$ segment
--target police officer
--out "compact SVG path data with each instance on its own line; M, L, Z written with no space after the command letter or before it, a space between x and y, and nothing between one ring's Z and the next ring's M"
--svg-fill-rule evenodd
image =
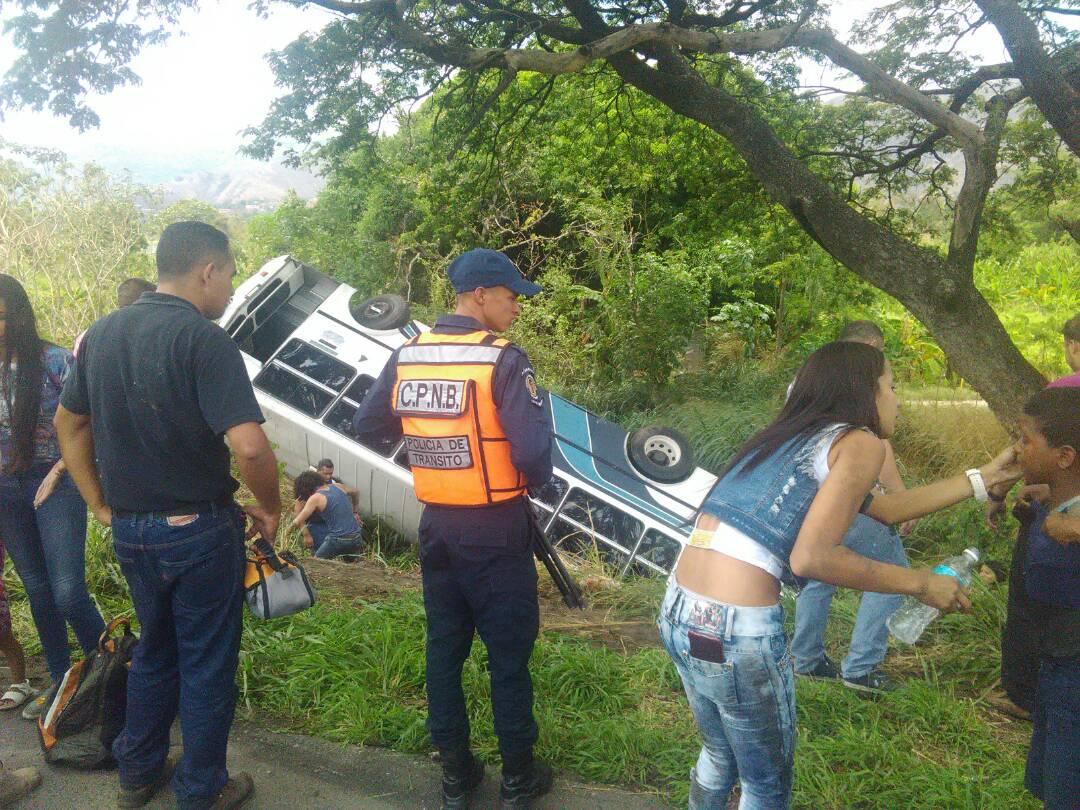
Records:
M457 297L456 313L439 317L433 329L412 339L395 352L354 417L353 430L361 441L404 436L418 499L425 504L419 527L421 565L427 622L426 677L429 713L427 727L443 761L443 808L462 808L484 777L483 765L472 755L461 675L476 630L488 651L493 715L503 763L500 808L523 808L552 787L552 769L531 754L538 732L532 712L533 691L527 664L540 626L535 574L525 496L527 487L540 487L551 478L551 431L528 357L522 349L496 334L508 329L520 312L519 296L532 297L541 287L526 280L507 256L491 249L473 249L457 257L447 269Z

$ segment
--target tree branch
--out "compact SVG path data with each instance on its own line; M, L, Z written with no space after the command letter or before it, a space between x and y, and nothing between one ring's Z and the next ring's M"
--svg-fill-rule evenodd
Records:
M1035 22L1012 0L975 0L979 7L997 29L1005 43L1023 83L1027 87L1033 101L1070 149L1080 157L1080 80L1068 81L1067 72L1056 68L1043 46Z
M983 135L976 126L940 104L928 95L893 77L870 60L841 43L830 32L813 29L803 29L790 37L790 44L811 48L827 56L832 62L853 72L884 98L905 108L945 131L963 144L978 145Z

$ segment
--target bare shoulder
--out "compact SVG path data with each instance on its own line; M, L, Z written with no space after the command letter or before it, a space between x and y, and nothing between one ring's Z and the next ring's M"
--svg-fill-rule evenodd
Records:
M863 467L872 468L875 475L880 470L886 455L885 442L868 430L854 429L844 434L834 443L829 455L829 464L831 469L839 464L861 469Z

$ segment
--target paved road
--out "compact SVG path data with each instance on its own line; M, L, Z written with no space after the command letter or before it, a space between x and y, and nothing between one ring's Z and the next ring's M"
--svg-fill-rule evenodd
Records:
M401 754L379 748L344 746L302 735L274 733L250 723L236 723L230 745L230 769L249 771L256 780L256 794L244 810L300 810L304 808L355 808L359 810L393 810L437 808L439 765L426 758ZM44 783L34 794L14 806L18 809L77 810L114 807L116 772L82 772L43 765L35 727L14 713L0 713L0 759L11 769L35 764L43 771ZM558 779L553 793L536 803L537 810L603 810L653 810L664 806L658 797ZM494 808L497 796L498 769L489 765L487 779L472 804L476 810ZM146 807L158 809L176 807L170 790L162 793Z

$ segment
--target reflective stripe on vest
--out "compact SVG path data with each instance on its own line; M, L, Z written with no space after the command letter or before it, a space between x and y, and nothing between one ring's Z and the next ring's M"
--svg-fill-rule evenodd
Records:
M493 399L492 388L495 364L510 342L483 330L459 335L449 335L426 332L410 340L398 353L397 375L392 394L392 411L400 417L417 497L424 503L449 506L483 506L512 500L525 493L525 480L511 461L510 444L503 431Z

